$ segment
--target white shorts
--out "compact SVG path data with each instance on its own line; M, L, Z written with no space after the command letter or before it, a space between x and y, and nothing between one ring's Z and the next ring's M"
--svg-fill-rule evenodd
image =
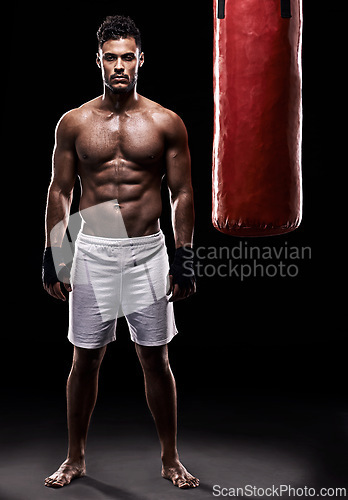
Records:
M76 346L86 348L99 348L116 339L116 325L118 317L124 315L128 323L131 339L138 344L146 346L155 346L167 344L177 333L172 302L166 294L169 287L168 271L169 267L167 251L162 231L149 236L129 238L108 238L91 236L80 233L77 238L71 276L72 290L69 303L69 328L68 339Z

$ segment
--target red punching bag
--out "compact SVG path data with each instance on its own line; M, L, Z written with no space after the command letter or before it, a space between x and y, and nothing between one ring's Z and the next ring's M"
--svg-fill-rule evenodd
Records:
M226 234L238 236L264 236L287 233L297 228L301 222L302 206L301 152L302 128L301 72L302 22L302 0L214 0L214 128L212 192L213 196L212 218L214 227Z

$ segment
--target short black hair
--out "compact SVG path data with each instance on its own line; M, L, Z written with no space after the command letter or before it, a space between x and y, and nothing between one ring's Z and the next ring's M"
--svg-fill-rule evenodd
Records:
M98 48L101 48L103 44L107 41L111 39L118 40L121 38L127 38L131 37L135 39L136 44L141 52L141 35L139 30L132 19L130 17L121 15L115 15L113 16L107 16L103 22L100 26L97 32Z

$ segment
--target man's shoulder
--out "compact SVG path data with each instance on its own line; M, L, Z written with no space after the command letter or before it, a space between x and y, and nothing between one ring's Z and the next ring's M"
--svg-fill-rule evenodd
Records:
M77 125L81 124L89 119L93 113L94 110L98 108L98 102L100 101L100 97L96 98L68 111L63 114L58 123L58 124L62 124L68 126Z
M158 103L149 99L142 97L143 101L143 106L148 112L151 116L155 123L165 132L172 132L178 129L186 129L183 121L179 115L170 109L166 108Z

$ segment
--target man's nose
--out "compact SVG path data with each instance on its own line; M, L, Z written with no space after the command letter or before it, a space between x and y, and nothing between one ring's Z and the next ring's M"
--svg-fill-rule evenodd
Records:
M124 67L123 62L121 58L117 58L115 63L114 70L116 72L120 71L124 71Z

